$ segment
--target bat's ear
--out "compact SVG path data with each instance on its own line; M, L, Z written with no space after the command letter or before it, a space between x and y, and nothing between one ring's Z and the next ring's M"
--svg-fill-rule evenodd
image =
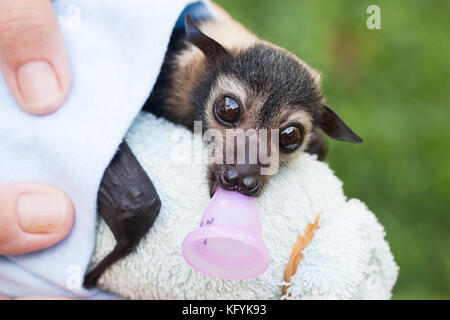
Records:
M335 139L348 142L355 143L360 143L364 141L350 129L344 122L335 112L325 105L322 105L316 122L321 129L329 136Z
M194 23L189 13L185 18L185 28L186 36L187 40L197 47L203 52L207 59L213 61L224 56L229 55L225 48L216 41L203 33L198 28Z

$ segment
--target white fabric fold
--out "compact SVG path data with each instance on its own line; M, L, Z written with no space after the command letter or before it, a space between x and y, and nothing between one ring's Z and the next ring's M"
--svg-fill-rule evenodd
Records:
M186 150L193 150L193 134L184 129L150 114L141 113L127 134L126 140L154 184L162 201L162 208L152 228L134 252L107 270L99 282L103 289L134 299L380 299L389 299L397 277L398 269L384 236L384 230L372 212L359 200L346 198L343 192L342 183L333 173L327 164L306 153L296 159L272 178L257 201L263 224L263 238L270 251L270 268L257 278L237 281L223 280L204 275L191 268L182 258L181 247L184 238L199 225L203 211L210 200L206 164L184 163L180 159L193 159ZM290 283L289 296L282 296L285 269L293 247L299 236L304 236L309 223L313 223L320 214L319 227L309 244L303 252L303 257ZM115 246L115 241L105 222L100 223L93 263L97 263ZM154 140L147 137L159 137Z
M44 117L34 117L20 110L6 88L4 81L0 78L0 181L29 181L48 184L61 188L72 198L76 211L76 222L71 234L61 243L44 251L18 256L0 257L0 294L14 296L47 295L89 296L96 292L78 289L73 280L77 273L83 275L93 250L95 236L96 202L97 191L104 171L130 125L147 98L158 75L172 30L179 15L190 0L131 0L125 1L113 0L57 0L52 2L58 16L73 70L73 87L69 96L62 108L52 115Z

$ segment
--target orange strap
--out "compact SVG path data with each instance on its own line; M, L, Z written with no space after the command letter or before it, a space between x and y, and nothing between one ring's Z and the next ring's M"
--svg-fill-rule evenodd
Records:
M305 231L304 237L300 236L298 237L297 241L294 246L291 253L290 259L287 264L285 269L284 278L285 282L290 282L291 278L296 272L299 264L303 256L302 251L306 248L313 238L315 231L319 228L319 224L320 214L315 219L314 223L309 223ZM283 286L283 295L286 295L289 286Z

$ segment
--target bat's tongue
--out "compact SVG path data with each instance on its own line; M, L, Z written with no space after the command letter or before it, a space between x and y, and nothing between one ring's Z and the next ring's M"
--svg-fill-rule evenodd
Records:
M267 269L269 262L269 252L262 240L262 222L253 198L239 193L218 188L204 212L199 228L188 235L185 239L182 247L183 257L190 266L203 273L219 278L236 280L256 277Z

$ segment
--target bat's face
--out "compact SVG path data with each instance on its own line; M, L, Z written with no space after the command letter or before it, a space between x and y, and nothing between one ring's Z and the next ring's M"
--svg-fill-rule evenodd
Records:
M218 186L253 196L258 196L273 174L277 173L279 167L306 150L316 129L320 128L331 137L350 142L361 142L360 138L330 109L325 104L321 93L319 74L305 63L290 53L267 42L261 41L247 48L233 52L222 47L219 43L200 32L188 17L186 23L187 38L203 52L208 60L207 74L194 93L194 99L198 109L202 109L202 117L205 128L211 137L210 172L209 179L212 195Z

